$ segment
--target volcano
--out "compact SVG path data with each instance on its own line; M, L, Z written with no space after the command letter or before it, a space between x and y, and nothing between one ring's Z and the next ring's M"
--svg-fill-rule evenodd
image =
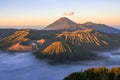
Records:
M63 17L59 19L54 22L43 29L44 30L80 30L91 29L96 30L102 32L108 33L112 34L110 33L116 34L120 33L120 30L118 29L116 29L110 26L104 24L100 24L91 22L87 22L82 24L78 24L71 20L65 17Z
M76 46L66 42L58 41L56 41L54 42L46 48L44 50L40 51L39 51L36 53L35 53L38 58L43 58L51 60L53 63L64 63L73 61L86 60L92 60L97 58L98 57L94 54L86 50L80 48Z
M100 49L100 46L102 48L111 46L112 45L117 44L115 45L119 44L120 38L118 37L107 34L105 34L105 33L90 29L86 29L88 30L84 30L70 31L65 31L60 34L59 35L58 33L56 37L61 40L64 41L68 42L74 45L84 47L86 49L91 49L89 50L93 49L97 49L96 48Z
M77 24L71 20L65 17L63 17L57 20L51 24L44 28L44 30L73 30L74 26L78 25Z

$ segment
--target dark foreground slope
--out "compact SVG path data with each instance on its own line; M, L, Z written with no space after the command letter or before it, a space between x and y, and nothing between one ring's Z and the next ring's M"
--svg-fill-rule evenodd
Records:
M100 68L93 68L86 70L83 72L78 72L70 74L68 77L64 78L64 80L120 80L120 67L116 67L114 68L108 69L104 67Z

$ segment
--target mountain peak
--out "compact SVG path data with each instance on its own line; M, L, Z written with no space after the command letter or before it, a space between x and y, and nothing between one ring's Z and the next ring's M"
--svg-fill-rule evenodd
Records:
M91 22L87 22L83 24L87 26L88 26L96 24L96 23Z
M61 19L69 19L66 17L60 17L62 18L58 18Z
M46 48L45 49L41 51L36 53L36 56L40 58L43 58L50 59L50 64L52 61L53 64L58 63L66 63L67 61L67 63L72 61L85 60L95 59L96 57L96 55L87 51L83 50L83 49L71 44L71 43L60 41L56 41L54 42Z
M72 27L76 25L76 23L66 17L62 17L60 18L51 24L49 25L45 28L43 29L48 30L68 30L72 28Z
M55 21L56 22L65 23L72 24L77 24L68 18L66 17L62 17Z
M79 30L88 29L92 29L102 32L109 33L113 32L111 33L120 33L120 30L116 29L113 28L107 25L98 23L88 22L87 22L83 24L78 24L71 20L66 17L62 17L60 18L54 22L43 29L44 30Z
M58 21L61 20L67 20L70 21L68 20L72 21L68 18L66 17L62 17L58 19Z
M57 42L53 42L52 44L42 51L43 53L52 54L57 54L66 52L66 51L71 53L72 51L70 47L67 43L59 41L55 41Z

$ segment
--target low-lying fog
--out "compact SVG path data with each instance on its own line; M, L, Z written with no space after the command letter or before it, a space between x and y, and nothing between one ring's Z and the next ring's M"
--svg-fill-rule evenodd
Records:
M120 66L120 49L117 50L109 52L101 52L97 54L101 54L99 55L104 56L109 57L105 59L107 60L101 60L85 62L85 61L78 65L50 65L43 61L37 59L30 53L23 53L13 54L11 55L7 53L0 53L0 80L61 80L65 77L72 73L72 72L76 72L87 69L93 67L101 66L105 66L109 68L113 67Z

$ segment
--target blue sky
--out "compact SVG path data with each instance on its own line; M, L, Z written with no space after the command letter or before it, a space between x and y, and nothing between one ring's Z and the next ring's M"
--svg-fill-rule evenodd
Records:
M64 16L69 18L73 20L78 23L83 23L89 21L100 23L104 23L113 26L120 26L120 0L0 0L0 26L45 26L49 24L59 18ZM63 14L66 13L71 13L69 12L74 12L75 14L70 16L66 15Z

